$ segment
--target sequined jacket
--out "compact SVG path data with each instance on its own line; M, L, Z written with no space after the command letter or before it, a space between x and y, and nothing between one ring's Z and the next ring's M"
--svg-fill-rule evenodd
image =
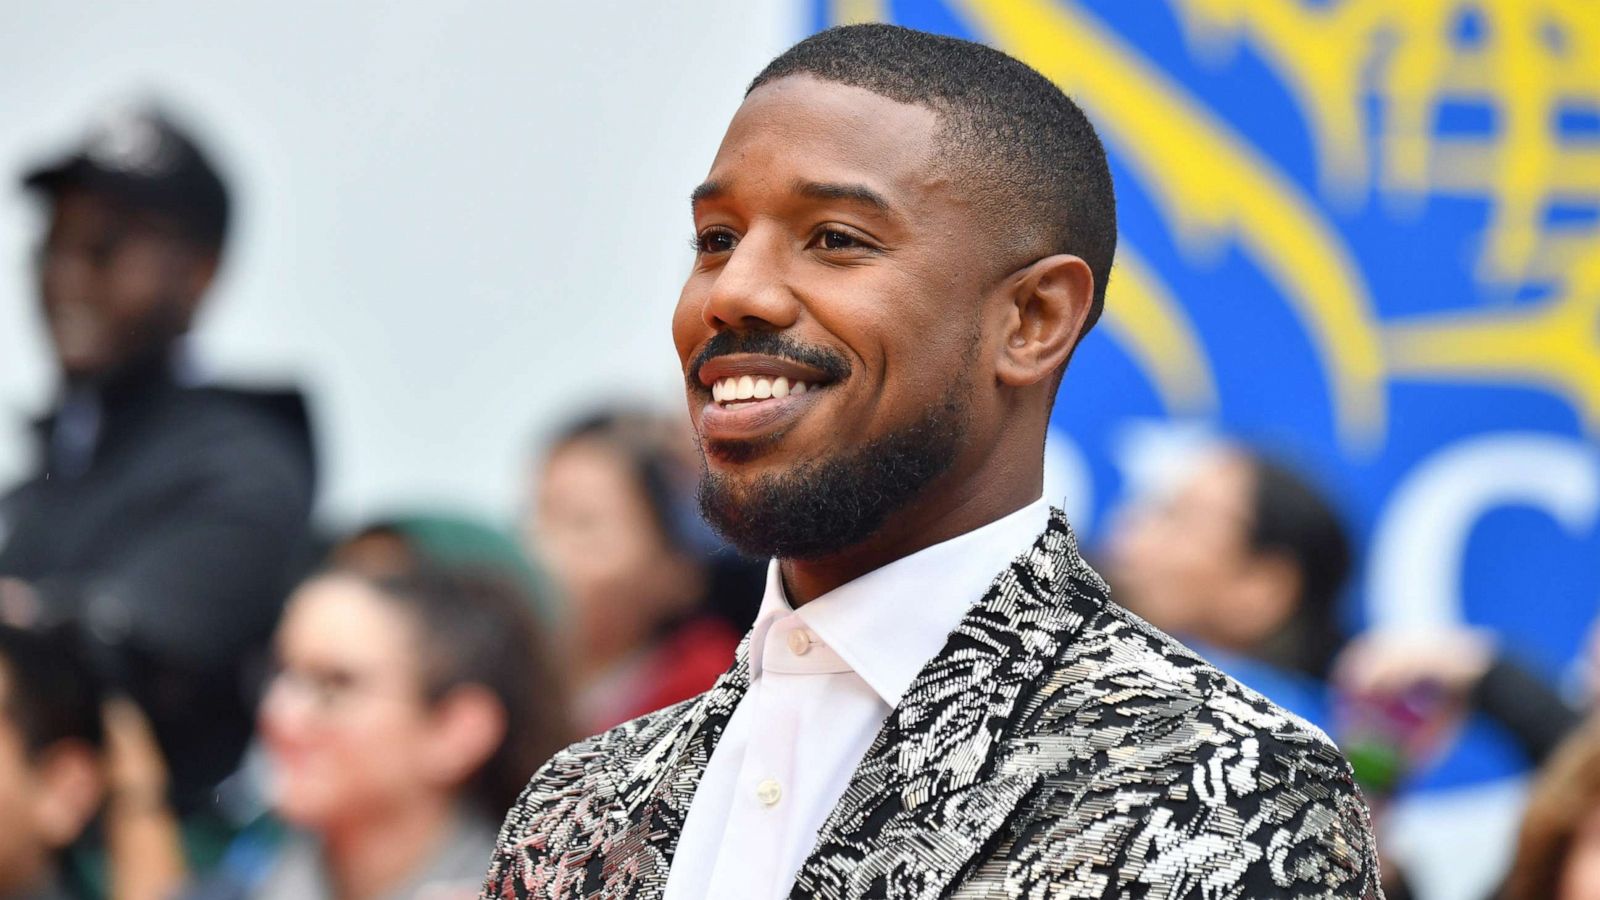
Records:
M1380 895L1368 812L1344 759L1321 733L1221 673L1151 626L1107 601L1107 586L1082 560L1065 518L1057 511L1035 545L1000 574L892 711L825 824L793 887L792 898L1240 898L1359 898ZM483 894L484 898L660 898L691 801L717 740L749 684L748 646L741 647L734 666L705 694L574 745L541 768L504 824Z

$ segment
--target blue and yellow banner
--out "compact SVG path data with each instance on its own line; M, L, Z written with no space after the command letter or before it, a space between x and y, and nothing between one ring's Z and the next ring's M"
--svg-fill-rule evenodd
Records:
M1130 434L1149 421L1200 421L1298 462L1334 489L1363 546L1363 573L1351 596L1352 627L1468 622L1493 627L1554 676L1580 654L1600 602L1600 97L1600 9L1585 0L1079 0L818 0L812 25L881 20L984 41L1028 62L1083 105L1107 143L1117 187L1122 237L1102 325L1078 352L1055 414L1061 444L1082 470L1079 524L1090 534L1128 491ZM1445 779L1471 781L1512 765L1490 751Z

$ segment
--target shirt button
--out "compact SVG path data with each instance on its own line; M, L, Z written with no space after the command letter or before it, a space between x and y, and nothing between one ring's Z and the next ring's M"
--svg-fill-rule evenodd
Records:
M797 629L789 633L787 640L788 647L792 653L798 656L805 655L811 649L814 639L809 631L802 629Z
M782 793L781 787L776 780L770 778L762 781L758 786L756 792L757 799L765 806L770 807L777 805L781 799Z

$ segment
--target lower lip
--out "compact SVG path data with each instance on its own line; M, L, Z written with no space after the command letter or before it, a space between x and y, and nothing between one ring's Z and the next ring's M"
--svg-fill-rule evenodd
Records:
M773 431L790 426L814 404L819 394L827 388L813 388L802 394L756 401L740 407L728 408L715 401L708 402L702 409L699 423L702 438L709 441L728 440L749 440L769 435Z

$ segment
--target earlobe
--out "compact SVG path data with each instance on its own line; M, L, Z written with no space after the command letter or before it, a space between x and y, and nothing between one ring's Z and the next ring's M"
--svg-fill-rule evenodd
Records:
M997 369L998 376L1003 383L1019 387L1045 382L1066 363L1081 336L1093 302L1094 277L1087 263L1078 256L1058 254L1037 261L1014 275L1008 296L1007 335Z
M443 783L459 783L465 781L491 757L505 737L508 723L505 707L490 690L480 685L468 684L451 689L438 703L435 713L435 732L431 747L436 777Z

